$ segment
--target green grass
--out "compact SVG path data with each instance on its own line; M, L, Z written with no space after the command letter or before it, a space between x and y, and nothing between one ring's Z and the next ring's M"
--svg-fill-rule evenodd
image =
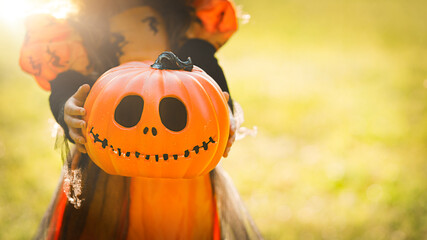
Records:
M427 234L427 184L425 180L427 165L427 29L426 2L421 0L401 1L396 0L322 1L273 0L266 4L255 0L238 2L252 17L249 23L241 26L239 31L218 54L227 77L233 98L241 104L245 112L245 127L257 126L260 134L236 142L229 157L222 162L235 182L246 204L266 239L424 239ZM0 187L0 239L27 239L32 236L55 188L61 167L60 154L53 149L54 139L50 137L48 94L37 87L32 78L20 72L17 62L23 29L19 26L14 30L3 25L1 45L4 51L0 60Z
M47 98L48 94L40 90L31 77L21 72L18 65L19 46L22 39L22 29L13 29L8 26L1 26L2 32L10 38L3 38L0 43L4 52L0 61L0 142L0 184L1 188L0 197L0 239L29 239L35 232L38 224L48 204L59 177L61 166L61 160L59 152L53 150L55 139L51 137L51 124L48 119L54 120L49 111Z

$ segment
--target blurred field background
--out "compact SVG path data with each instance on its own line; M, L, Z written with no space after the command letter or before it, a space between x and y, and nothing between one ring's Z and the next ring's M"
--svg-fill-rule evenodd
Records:
M255 221L266 239L389 239L393 240L414 239L427 239L427 2L423 0L366 0L348 1L326 0L273 0L267 1L235 0L251 18L217 55L228 79L232 95L245 110L245 127L257 126L259 131L257 137L248 137L235 143L230 156L222 162L231 175ZM48 105L48 93L41 90L31 77L21 72L18 65L19 49L23 39L23 26L21 21L12 22L0 21L0 28L0 144L0 239L29 239L33 235L54 191L61 169L60 153L52 148L55 140L51 136L52 118Z

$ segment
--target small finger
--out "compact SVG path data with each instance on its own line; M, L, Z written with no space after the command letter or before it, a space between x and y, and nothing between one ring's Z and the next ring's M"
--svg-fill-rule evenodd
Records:
M82 153L87 153L87 152L84 145L80 144L76 144L77 150Z
M74 128L70 128L69 133L71 138L76 144L81 143L79 144L84 144L86 143L85 138L77 131L78 130Z
M86 111L83 107L79 107L73 104L74 105L71 105L64 107L64 113L75 116L84 116L86 112Z
M87 123L83 120L77 118L66 116L64 116L64 120L68 127L71 128L84 128L86 124Z
M231 124L230 127L229 133L231 135L229 136L234 135L235 135L237 128L235 124Z
M82 106L76 105L78 104L74 102L76 101L72 99L74 98L70 98L65 104L64 109L64 113L66 114L73 115L77 115L81 116L85 115L86 111Z
M225 150L224 154L223 155L224 158L228 157L228 156L230 149L228 146Z
M229 100L230 96L228 92L223 91L223 94L226 99L227 103Z
M235 141L235 137L236 139L235 135L234 135L230 137L227 143L227 147L231 147Z
M86 100L88 94L90 89L90 86L87 84L85 84L79 87L79 88L73 96L73 97L83 105L85 100Z

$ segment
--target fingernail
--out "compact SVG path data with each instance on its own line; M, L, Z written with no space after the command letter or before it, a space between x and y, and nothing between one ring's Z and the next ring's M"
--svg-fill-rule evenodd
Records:
M84 128L85 127L85 123L83 122L80 123L81 128Z
M85 110L84 109L80 111L83 116L85 114Z

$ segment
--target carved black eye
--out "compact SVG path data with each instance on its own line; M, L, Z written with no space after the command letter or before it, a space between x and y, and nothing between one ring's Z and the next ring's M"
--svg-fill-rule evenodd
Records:
M118 105L115 111L115 113L114 118L117 123L124 127L129 128L134 126L137 125L141 118L142 113L143 111L144 103L143 98L137 95L129 95L125 97L124 97Z
M165 127L172 131L178 132L184 129L187 123L187 111L185 105L181 101L176 98L172 97L166 97L161 100L159 106L159 110L161 121Z

